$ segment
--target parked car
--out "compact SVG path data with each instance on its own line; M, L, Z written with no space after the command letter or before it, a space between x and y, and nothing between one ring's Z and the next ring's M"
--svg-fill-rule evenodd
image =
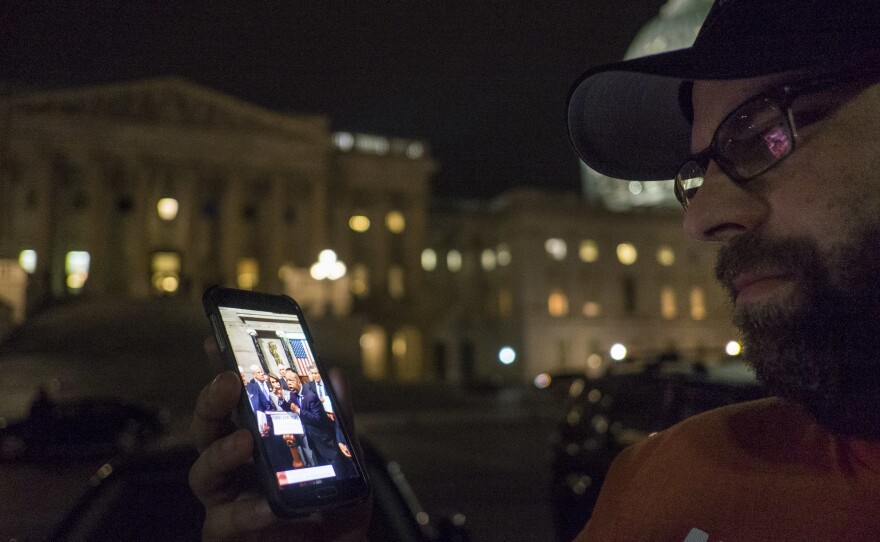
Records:
M624 364L613 368L602 378L591 380L584 376L570 380L569 396L564 415L554 436L552 467L552 485L558 540L570 541L581 530L591 514L606 474L614 458L622 449L688 417L713 408L762 397L765 393L749 367L741 361L729 361L711 365L676 362L667 362L644 366Z

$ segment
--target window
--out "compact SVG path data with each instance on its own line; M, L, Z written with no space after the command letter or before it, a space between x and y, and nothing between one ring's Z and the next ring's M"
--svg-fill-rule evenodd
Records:
M624 265L633 265L637 260L638 254L634 245L630 243L622 243L617 246L617 256L620 263Z
M388 274L388 287L389 295L394 299L399 299L404 296L405 292L404 277L404 271L402 267L397 265L389 267Z
M582 311L585 317L590 318L594 318L600 316L601 312L601 306L598 302L592 301L586 301L583 306Z
M366 298L369 294L369 274L366 265L362 264L357 264L353 267L350 285L350 289L353 295L359 298Z
M674 265L676 257L674 252L672 248L667 246L661 246L657 252L657 260L662 266L669 267Z
M557 317L563 317L567 315L569 311L569 305L567 296L560 290L554 290L548 298L548 312L550 316Z
M552 258L558 261L564 260L567 254L567 245L564 240L557 238L549 238L545 243L545 249Z
M236 265L236 280L238 287L244 290L252 290L258 286L259 282L259 264L255 258L240 258Z
M422 268L426 271L434 271L437 266L437 255L435 250L427 248L422 251L421 258L421 262Z
M160 219L167 221L171 221L175 219L179 210L179 202L173 198L161 198L157 204L157 211Z
M481 254L481 262L482 268L486 271L491 271L495 269L497 265L497 257L495 252L491 249L484 249Z
M181 257L179 253L175 252L157 252L152 255L151 268L151 281L155 291L162 294L170 294L176 292L179 288L181 265Z
M674 288L666 286L661 289L661 315L665 320L674 319L677 315L676 298Z
M350 229L356 232L362 233L368 231L371 225L369 218L363 215L354 215L349 220L349 225Z
M66 284L69 290L73 293L78 293L83 287L88 277L90 265L90 254L85 251L71 251L66 254L65 262Z
M690 292L691 314L691 318L694 320L702 320L706 317L705 298L703 289L699 287L693 287Z
M455 250L450 250L447 255L447 267L450 272L457 272L461 270L462 266L462 255L459 251Z
M385 219L386 226L389 231L396 234L402 233L406 227L406 223L404 215L399 211L394 210L387 213Z
M598 261L599 255L599 251L598 244L592 240L584 240L580 242L579 253L579 258L586 263L592 263Z
M511 251L508 245L504 244L499 244L496 249L496 257L498 265L502 267L505 267L511 263L512 258Z

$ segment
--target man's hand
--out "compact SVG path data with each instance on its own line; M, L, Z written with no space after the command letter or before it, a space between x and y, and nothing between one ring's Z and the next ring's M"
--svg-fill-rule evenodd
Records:
M203 527L203 541L253 540L263 542L278 540L293 540L305 542L315 540L362 541L366 532L371 509L369 502L331 512L332 521L325 521L321 514L313 514L307 518L294 520L281 520L273 514L265 497L260 494L252 460L253 438L246 429L236 429L230 421L242 389L240 376L233 372L228 371L221 373L203 389L198 399L192 424L192 436L200 454L190 471L189 480L191 488L205 507L206 515ZM334 385L338 387L341 402L348 408L346 382L340 373L331 373ZM204 345L209 357L216 367L222 366L214 339L209 338Z

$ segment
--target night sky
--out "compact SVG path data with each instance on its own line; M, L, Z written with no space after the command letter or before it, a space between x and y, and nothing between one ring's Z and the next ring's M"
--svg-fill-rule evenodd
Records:
M436 194L486 198L518 184L538 184L561 190L578 190L578 165L565 133L565 102L570 84L588 67L620 58L640 27L657 14L664 0L519 1L515 0L334 2L151 2L135 1L47 3L3 0L0 4L0 80L15 87L58 87L175 74L280 112L327 114L334 129L425 139L442 167L433 180Z

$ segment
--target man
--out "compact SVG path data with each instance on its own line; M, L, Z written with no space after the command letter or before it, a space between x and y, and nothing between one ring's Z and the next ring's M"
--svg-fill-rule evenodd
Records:
M578 541L733 542L737 541L880 540L880 245L880 22L880 2L870 0L717 0L692 48L597 68L587 73L573 90L569 104L569 131L578 154L595 169L614 177L638 180L675 179L687 234L719 245L717 276L731 294L734 320L742 330L749 359L774 398L727 407L693 417L623 451L609 471L593 515ZM232 467L208 469L219 448L233 437L225 437L210 446L193 468L192 483L208 509L207 526L215 527L231 506L206 480L213 475L227 481ZM225 383L217 383L200 402L208 420L223 414L210 401L224 401ZM221 434L218 425L196 418L196 437L206 446Z
M340 452L336 438L336 431L334 423L330 420L323 408L319 399L315 393L304 387L298 377L294 374L287 383L291 386L290 402L285 404L285 408L299 415L303 425L309 445L318 465L329 465L335 462Z
M578 541L719 541L880 540L880 206L880 3L864 0L833 2L822 0L718 0L692 48L589 71L573 91L569 105L569 128L577 151L588 164L607 175L633 180L675 179L675 190L684 208L684 229L693 237L718 244L717 277L731 295L734 321L743 333L747 357L774 398L724 408L691 418L624 451L610 469L592 517Z

